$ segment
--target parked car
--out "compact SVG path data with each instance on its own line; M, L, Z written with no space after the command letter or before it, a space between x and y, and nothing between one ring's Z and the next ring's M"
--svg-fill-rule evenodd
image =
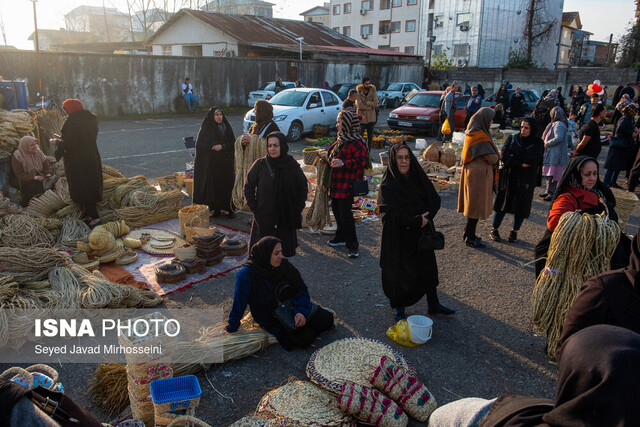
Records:
M390 108L395 108L399 106L404 98L413 90L421 91L420 87L414 83L408 82L400 82L398 83L391 83L376 92L377 93L379 104L385 105Z
M348 93L351 89L355 89L357 87L357 83L338 83L329 89L333 92L343 101L347 98L348 94Z
M282 91L269 100L273 107L274 120L282 132L286 134L289 140L294 142L299 140L305 132L313 132L313 125L320 124L334 129L338 114L341 110L341 102L337 95L328 90L308 88L295 88ZM253 109L244 116L243 128L244 132L248 132L249 128L255 121L255 113Z
M269 82L257 90L250 92L247 102L248 106L253 108L257 100L263 99L268 100L272 98L276 94L275 89L275 81ZM297 84L294 82L282 81L286 89L295 88Z
M534 108L536 103L540 97L537 91L533 90L521 90L525 100L525 113L532 112ZM495 107L495 100L497 92L483 100L482 107ZM515 89L508 89L509 97L515 92ZM511 109L507 109L508 113Z
M440 100L443 91L423 91L416 94L404 105L391 111L388 116L387 123L390 128L399 130L408 131L424 132L432 136L436 136L438 132L440 107L439 109ZM465 108L470 97L459 92L455 93L456 98L455 130L464 129L464 122L466 115Z

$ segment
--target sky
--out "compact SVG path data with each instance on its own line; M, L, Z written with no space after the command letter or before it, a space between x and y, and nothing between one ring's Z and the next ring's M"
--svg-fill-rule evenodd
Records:
M618 39L625 31L634 15L635 5L633 0L564 0L564 11L579 11L584 30L594 33L591 40L608 41L610 33L614 33L614 41ZM34 30L33 9L33 4L31 0L0 0L0 18L4 26L4 32L6 36L6 44L23 49L33 49L33 42L27 40ZM58 29L64 26L63 15L79 5L87 5L102 6L102 0L38 0L36 5L38 24L38 29ZM274 13L276 17L292 19L300 19L299 13L321 4L323 0L269 0L274 5ZM106 7L115 7L123 12L127 12L127 0L104 0ZM134 3L144 0L128 0ZM0 43L5 44L4 39L0 39Z

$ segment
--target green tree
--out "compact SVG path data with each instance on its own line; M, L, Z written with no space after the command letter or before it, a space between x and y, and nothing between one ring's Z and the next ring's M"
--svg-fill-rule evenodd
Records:
M514 68L525 69L536 68L537 65L535 61L528 57L526 53L521 50L514 50L510 48L508 55L508 61L504 68Z
M637 68L640 67L640 25L633 25L621 39L620 44L621 55L617 65L620 67L627 68L633 67Z
M447 70L453 68L453 60L447 58L446 52L444 50L438 55L433 55L432 57L431 68L438 70Z

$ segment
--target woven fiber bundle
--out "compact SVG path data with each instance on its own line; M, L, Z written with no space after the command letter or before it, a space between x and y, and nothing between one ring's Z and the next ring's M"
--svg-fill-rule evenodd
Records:
M61 209L67 206L67 203L62 199L52 190L47 190L42 194L31 199L26 209L25 207L25 212L32 216L45 217L49 217Z
M16 214L10 214L3 217L0 221L0 226L2 230L0 238L0 243L2 246L18 248L28 248L39 245L53 245L55 238L50 231L45 228L32 218L26 215Z
M618 214L620 227L623 229L627 221L638 202L638 197L634 193L611 187L611 191L613 192L616 202L615 210Z
M408 414L419 421L426 422L430 415L437 407L437 403L435 399L424 384L415 376L410 374L402 367L398 366L392 361L388 357L384 356L370 381L373 386L388 396L400 406Z
M354 416L365 424L374 425L378 427L398 427L407 426L408 422L408 417L403 411L394 401L377 391L364 386L357 385L348 381L343 383L342 390L338 398L338 407L344 412Z
M20 209L18 205L13 204L10 199L6 197L0 196L0 216L3 216L7 214L15 214L20 213Z
M425 172L425 173L429 174L434 173L446 174L448 169L446 166L440 163L428 161L426 160L422 162L421 166Z
M263 427L267 426L270 420L268 419L258 417L254 416L246 416L230 425L229 427Z
M208 206L199 204L193 204L179 210L178 215L181 232L185 236L186 227L192 227L209 228L209 223L210 215Z
M114 236L116 238L120 237L129 233L131 229L127 225L123 219L119 221L113 221L105 223L101 226Z
M67 256L66 254L44 246L32 246L27 248L13 247L0 247L0 265L2 268L0 271L0 277L5 276L12 276L18 283L43 280L47 278L50 270L57 266L64 266L67 262Z
M292 381L274 390L264 396L258 405L256 412L257 416L263 416L268 418L283 417L299 422L303 425L328 426L356 426L355 419L339 410L336 397L330 393L309 382L297 381Z
M180 189L168 192L160 193L161 192L149 193L142 191L134 191L131 195L130 205L116 210L115 214L119 219L123 219L131 227L139 227L174 218L178 216L181 201L183 197Z
M317 176L321 178L316 186L314 197L310 208L306 216L306 225L321 230L327 225L332 225L329 206L328 195L329 187L323 184L326 174L330 174L329 165L324 162L317 162Z
M54 148L50 146L49 140L60 134L64 121L59 110L55 109L51 110L45 109L41 109L35 113L34 118L37 124L39 144L42 150L46 154L53 155Z
M422 156L424 160L430 161L433 162L440 162L441 153L441 149L438 145L437 141L433 143L424 151Z
M441 154L439 162L444 165L448 167L452 167L456 164L457 158L456 153L454 149L450 147L448 147L443 150Z
M567 313L579 292L582 285L587 279L610 269L610 261L620 237L620 229L618 224L601 215L581 214L577 212L564 213L552 235L545 268L538 277L532 296L532 316L537 332L541 334L546 333L548 345L548 356L554 357Z
M101 226L97 226L90 233L88 238L90 247L98 253L98 255L105 255L113 252L117 249L117 245L115 237L108 230Z
M33 135L35 130L32 119L28 112L22 111L12 111L0 110L0 150L8 152L10 154L16 150L20 140L24 136L29 135Z
M235 142L235 169L236 173L232 196L233 204L238 210L242 210L246 208L246 201L244 197L243 186L250 168L257 159L263 157L267 154L265 138L261 138L256 135L252 135L251 140L245 148L242 144L242 136L238 137Z

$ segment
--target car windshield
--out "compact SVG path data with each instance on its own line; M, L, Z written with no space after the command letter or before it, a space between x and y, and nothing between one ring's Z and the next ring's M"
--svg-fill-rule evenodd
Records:
M307 92L301 92L293 90L285 90L275 95L269 102L275 105L298 107L303 105L306 98L308 94Z
M331 91L342 97L346 97L350 88L350 85L340 84L336 85L331 88Z
M389 91L402 91L403 87L403 84L397 83L393 84L390 84L386 90Z
M257 90L270 91L274 91L275 89L275 82L271 82L263 86L259 89Z
M419 93L412 98L406 105L420 107L429 107L438 108L440 100L440 94L431 94Z

